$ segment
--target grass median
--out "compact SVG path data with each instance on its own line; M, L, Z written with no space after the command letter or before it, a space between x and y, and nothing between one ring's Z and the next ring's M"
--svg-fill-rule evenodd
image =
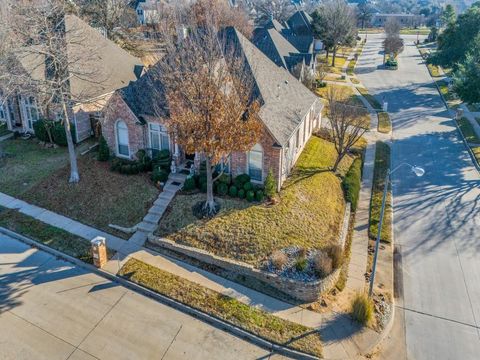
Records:
M480 139L476 133L474 128L468 119L464 117L463 117L456 121L468 144L480 144Z
M386 185L385 183L385 179L387 172L390 167L390 148L385 142L378 141L376 144L374 175L372 190L372 195L370 207L370 216L369 235L372 239L376 239L378 232L383 193ZM387 242L391 242L392 220L391 195L391 189L388 189L387 200L383 224L382 227L381 240Z
M313 329L277 317L257 308L242 303L230 297L206 288L175 275L164 271L135 259L130 259L120 270L118 275L165 296L232 324L269 341L300 351L321 357L322 347L319 333Z
M390 132L392 129L391 121L388 113L386 112L378 112L378 131L382 133L390 133Z
M43 244L49 247L76 258L87 263L92 264L93 260L90 250L90 242L84 239L56 227L46 224L27 215L21 213L17 211L0 207L0 226L30 238Z

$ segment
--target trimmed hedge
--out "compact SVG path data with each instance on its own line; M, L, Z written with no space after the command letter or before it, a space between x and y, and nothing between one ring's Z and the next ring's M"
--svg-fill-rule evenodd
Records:
M362 166L362 159L358 158L354 160L342 183L343 191L344 189L345 197L346 201L351 203L352 211L357 210L359 194L361 186Z
M47 129L50 130L53 142L57 145L67 147L67 139L65 130L64 126L62 122L58 122L39 120L33 123L33 127L35 135L38 139L44 142L50 142ZM72 138L74 143L76 143L76 130L74 124L70 124Z

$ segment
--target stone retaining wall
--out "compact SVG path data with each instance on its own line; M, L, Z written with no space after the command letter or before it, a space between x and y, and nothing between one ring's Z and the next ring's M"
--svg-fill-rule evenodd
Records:
M173 241L151 235L148 240L153 244L167 250L176 252L204 263L216 266L242 275L249 276L264 282L298 300L306 302L312 302L317 300L321 294L329 291L337 283L341 269L337 269L331 274L325 278L320 280L309 282L304 282L282 277L276 274L268 272L255 268L250 264L221 257L204 250L178 244ZM344 219L340 233L339 244L344 245L348 232L350 213L350 204L347 204L344 216Z

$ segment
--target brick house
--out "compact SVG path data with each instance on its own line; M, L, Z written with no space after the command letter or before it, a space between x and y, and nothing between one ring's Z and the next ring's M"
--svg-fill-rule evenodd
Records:
M89 79L84 79L77 76L72 76L69 85L74 98L83 100L73 104L70 109L70 120L75 126L77 143L93 135L93 125L102 115L103 108L112 94L117 90L127 85L131 81L138 79L143 71L143 66L140 60L119 47L114 43L106 38L98 31L74 15L65 15L65 32L67 37L80 38L85 39L80 46L67 40L67 52L75 58L81 58L80 52L92 52L92 60L88 62L88 72L96 75L95 82ZM33 133L33 123L44 117L49 116L54 120L59 119L60 113L47 113L46 109L42 109L34 93L18 92L2 99L0 90L0 121L6 122L10 131ZM45 56L31 56L19 59L20 66L35 80L43 81L45 77Z
M321 126L321 112L323 105L319 98L310 91L286 70L276 65L254 45L233 27L225 30L227 44L232 44L237 49L236 53L245 59L254 81L255 93L261 105L260 116L263 126L262 134L257 144L248 152L234 152L225 160L224 169L233 176L245 173L249 174L254 182L262 183L271 169L277 180L279 187L287 177L313 131ZM153 86L148 71L142 78L117 91L109 100L102 123L102 132L109 146L118 157L134 159L138 150L144 149L153 150L169 149L178 165L188 159L192 159L196 154L185 154L177 144L165 125L168 121L168 112L165 98L155 105L151 97L149 87ZM154 84L160 88L162 84Z

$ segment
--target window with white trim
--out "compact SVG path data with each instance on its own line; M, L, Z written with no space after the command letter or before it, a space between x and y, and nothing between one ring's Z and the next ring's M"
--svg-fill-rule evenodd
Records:
M248 173L251 179L255 181L263 181L263 150L260 144L256 144L248 153Z
M150 147L155 156L155 153L161 150L170 150L170 141L167 130L164 126L160 125L161 124L149 123L149 129Z
M39 118L40 118L36 100L33 96L30 96L26 98L23 98L23 102L25 111L26 118L28 123L27 126L29 129L33 129L33 123L39 120Z
M118 155L129 157L130 156L129 143L128 128L125 122L121 120L120 120L116 122L116 127L117 147Z

